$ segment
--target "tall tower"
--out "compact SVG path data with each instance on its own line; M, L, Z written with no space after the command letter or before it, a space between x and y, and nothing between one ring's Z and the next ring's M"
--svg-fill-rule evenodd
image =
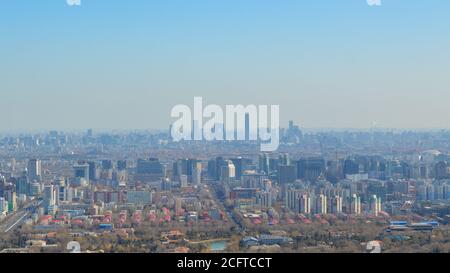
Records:
M37 159L30 159L28 162L27 170L29 178L32 181L39 181L41 178L41 161Z

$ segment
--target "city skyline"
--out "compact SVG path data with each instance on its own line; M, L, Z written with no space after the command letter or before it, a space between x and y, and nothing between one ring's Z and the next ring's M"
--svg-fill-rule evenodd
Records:
M280 124L285 124L292 119L303 128L388 128L447 129L450 116L446 103L450 98L450 82L447 76L450 39L449 19L446 12L450 6L447 1L383 1L381 6L371 7L364 1L283 1L274 6L272 1L134 1L124 4L119 1L83 1L80 6L68 6L66 1L39 2L22 0L0 2L0 31L3 37L0 49L3 53L0 68L2 97L1 101L0 132L101 129L168 129L171 122L170 109L177 104L191 104L193 96L203 96L208 104L280 104Z

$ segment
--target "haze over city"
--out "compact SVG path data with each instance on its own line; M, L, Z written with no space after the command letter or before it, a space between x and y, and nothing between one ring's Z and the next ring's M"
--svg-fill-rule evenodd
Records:
M193 96L203 96L207 104L280 104L281 125L291 119L307 128L447 128L450 115L448 108L450 81L448 77L450 36L448 10L450 3L446 1L412 1L408 0L384 1L381 6L371 7L364 1L279 1L275 7L272 1L173 1L126 1L86 0L79 6L68 6L65 1L17 1L0 2L1 63L0 68L1 111L0 132L58 129L65 130L92 128L113 129L167 129L171 121L170 110L176 104L192 104Z
M41 254L36 262L21 258L16 264L10 254L57 253L143 253L155 255L125 255L143 260L120 261L120 256L112 256L112 263L94 254L91 262L69 260L65 265L92 269L92 263L109 272L108 266L126 265L128 272L136 265L182 272L250 271L259 272L279 272L280 265L288 267L286 272L305 267L305 261L321 271L352 268L361 271L352 256L336 256L337 262L318 256L318 262L303 253L450 253L450 91L450 16L450 2L433 0L344 0L157 0L147 1L61 0L45 1L1 0L0 9L0 260L11 262L15 268L34 267L43 263ZM405 272L412 260L401 261L397 255L394 262ZM58 269L52 256L46 269Z

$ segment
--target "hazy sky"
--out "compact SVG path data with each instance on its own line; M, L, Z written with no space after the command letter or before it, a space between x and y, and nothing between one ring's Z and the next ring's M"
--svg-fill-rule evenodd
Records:
M380 127L415 128L450 128L450 0L384 0L381 7L369 7L365 0L114 0L81 0L81 6L68 6L65 0L0 0L0 131L14 130L107 128L118 129L169 128L171 107L179 103L193 105L193 96L203 96L206 103L231 104L279 104L282 125L291 119L305 127L371 127L374 121Z

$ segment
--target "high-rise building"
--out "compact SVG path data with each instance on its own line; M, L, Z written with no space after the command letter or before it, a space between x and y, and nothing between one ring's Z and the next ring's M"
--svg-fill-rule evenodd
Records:
M200 185L202 180L202 166L201 162L196 162L193 167L192 177L192 181L194 185Z
M299 211L299 195L300 195L299 191L293 188L288 188L286 189L287 191L285 200L286 204L286 207L298 213Z
M296 162L297 172L297 178L299 179L311 181L316 181L323 173L324 175L326 165L324 159L320 158L308 158L306 159L301 159Z
M16 192L19 194L24 194L29 195L31 185L27 176L25 175L23 175L16 180Z
M272 200L271 193L269 192L264 191L260 191L256 193L256 203L258 206L266 208L270 208L272 205Z
M164 168L157 158L151 158L147 159L138 159L137 164L137 173L140 174L157 174L162 175L164 172Z
M281 165L291 165L290 158L289 159L289 154L287 153L283 154L280 154L279 157L278 164Z
M369 213L375 216L378 216L379 212L382 210L381 207L381 198L379 198L375 195L372 195L369 201Z
M264 172L265 174L269 174L270 165L269 162L270 162L268 154L264 153L262 154L260 154L259 157L258 162L259 160L259 170L260 172Z
M121 160L117 161L117 170L119 171L123 171L127 169L127 161L125 160Z
M330 213L338 214L342 213L342 208L343 206L342 201L342 197L338 196L335 196L330 199L329 209Z
M246 173L241 176L241 183L242 187L247 188L260 188L262 187L262 183L266 178L267 180L268 176L263 174L251 173Z
M30 159L28 162L27 170L28 176L31 181L40 181L42 174L41 165L41 161L37 159Z
M439 161L441 162L436 163L435 168L435 178L439 180L446 179L448 178L448 166L447 162L443 161Z
M113 164L111 160L102 160L102 166L100 174L100 178L104 180L112 180L113 176Z
M226 160L226 164L221 168L221 180L227 180L225 179L235 178L236 176L236 170L234 165L231 160Z
M307 195L305 194L301 194L299 198L299 213L306 214L310 214L311 212L311 198Z
M83 179L87 181L88 182L90 181L89 172L89 165L87 164L78 164L73 166L74 172L74 177L78 179Z
M50 214L53 210L54 212L54 208L56 205L56 190L54 186L55 185L46 185L44 188L43 206L44 208L45 213Z
M180 186L183 188L188 187L188 176L183 174L183 175L178 176L180 177Z
M151 203L152 201L152 193L149 191L136 191L131 190L127 191L127 203L142 205L146 205Z
M164 191L171 191L172 187L172 183L169 178L162 178L161 181L161 190Z
M360 197L356 194L354 194L348 199L350 199L349 201L348 210L349 214L358 215L362 214L361 213L361 201Z
M216 167L215 174L215 178L218 182L221 179L222 175L222 168L223 166L227 166L228 162L221 157L217 157L216 159L215 166Z
M89 163L88 161L89 169L89 180L92 181L97 181L97 167L95 162L91 161Z
M279 165L278 168L278 179L280 184L286 184L295 182L297 175L296 176L297 171L296 170L296 166L292 165Z
M320 214L327 214L327 198L325 195L321 194L317 196L316 195L315 202L315 213Z

